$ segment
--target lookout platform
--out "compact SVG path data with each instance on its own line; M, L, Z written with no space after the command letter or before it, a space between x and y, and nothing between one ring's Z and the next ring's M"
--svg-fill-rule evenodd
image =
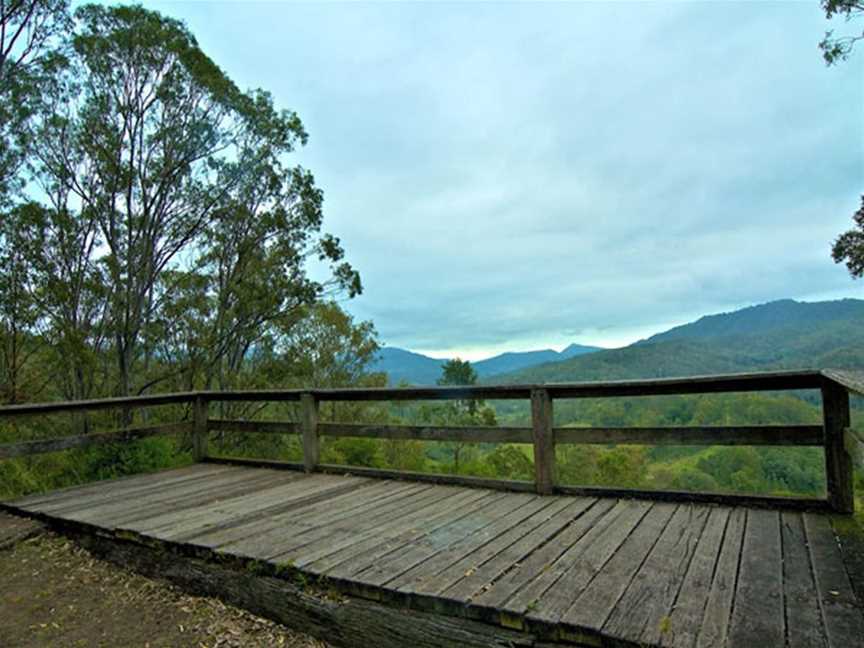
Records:
M864 533L855 521L854 465L864 470L864 434L851 424L850 394L864 397L864 374L849 371L809 370L607 382L447 387L208 391L0 407L0 420L121 409L120 421L133 421L136 410L161 408L148 426L51 438L31 437L0 445L0 460L18 460L40 454L173 434L197 462L187 467L74 487L0 503L0 510L42 520L102 556L148 575L162 576L193 592L215 596L341 646L363 648L551 648L558 646L713 648L864 648ZM566 444L809 446L824 455L825 497L634 490L559 483L555 447ZM711 394L790 391L822 403L822 424L649 427L554 427L553 403L569 399ZM479 443L522 443L532 447L534 480L516 481L333 465L321 462L320 443L328 437ZM320 403L469 400L529 400L531 427L426 426L350 423L323 419ZM291 463L213 456L208 445L211 434L298 435L304 461ZM261 415L267 403L279 403L279 421ZM235 418L211 418L212 404Z
M308 474L297 471L207 462L179 469L82 486L20 499L3 507L79 532L222 563L228 558L262 573L314 580L345 595L505 628L511 637L525 632L525 646L537 640L593 646L622 645L693 647L864 646L864 609L850 579L850 548L839 542L829 514L710 504L508 492L501 490L333 474Z

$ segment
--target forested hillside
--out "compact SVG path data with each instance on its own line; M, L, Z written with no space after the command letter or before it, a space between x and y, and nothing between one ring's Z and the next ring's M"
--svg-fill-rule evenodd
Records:
M836 302L801 303L787 300L762 305L727 314L709 316L691 324L675 328L621 349L606 350L560 362L545 364L497 376L487 382L518 383L664 377L776 369L833 368L864 368L864 301L848 299Z

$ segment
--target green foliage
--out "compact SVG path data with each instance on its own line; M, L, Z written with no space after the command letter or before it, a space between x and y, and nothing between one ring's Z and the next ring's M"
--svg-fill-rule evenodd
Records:
M476 384L478 377L470 362L456 358L447 361L442 367L442 376L437 380L437 384L442 386L453 385L471 385Z
M2 3L0 10L0 209L4 208L18 196L26 183L24 168L36 145L30 127L31 119L43 108L46 96L54 84L56 69L64 63L65 36L70 27L68 0L16 0Z
M851 276L857 278L864 276L864 195L861 199L861 206L853 216L854 228L840 235L834 243L832 249L833 260L837 263L845 263Z
M829 66L846 59L850 56L856 43L864 37L864 32L846 36L835 36L833 30L826 32L824 39L818 44L826 62ZM864 3L860 0L821 0L821 5L826 14L826 18L830 20L835 17L843 17L847 23L853 18L864 14Z

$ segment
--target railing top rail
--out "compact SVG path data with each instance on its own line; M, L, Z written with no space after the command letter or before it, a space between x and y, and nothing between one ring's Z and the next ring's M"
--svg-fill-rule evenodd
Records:
M174 404L190 402L196 398L199 392L181 392L141 396L119 397L74 401L62 401L38 403L30 403L0 407L0 417L11 417L27 415L37 415L122 408L148 407L169 404Z
M829 383L835 383L851 391L864 394L864 373L830 370L790 370L779 371L647 379L565 383L541 383L537 384L374 388L285 389L218 391L196 391L142 396L26 404L0 407L0 417L47 414L128 407L133 408L192 402L199 396L209 401L299 401L302 394L311 393L319 401L395 401L481 399L487 400L528 399L533 389L545 389L552 398L579 398L664 395L809 389L818 389Z

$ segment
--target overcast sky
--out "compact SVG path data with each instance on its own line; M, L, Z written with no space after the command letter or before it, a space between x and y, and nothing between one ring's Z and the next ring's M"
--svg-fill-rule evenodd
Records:
M366 287L363 296L345 305L357 318L373 320L385 344L476 359L499 351L563 346L572 341L615 347L701 315L788 297L808 300L864 296L864 283L856 283L829 258L832 239L849 226L864 189L864 47L847 63L826 69L816 46L828 25L815 0L797 3L481 4L325 4L146 2L149 6L186 21L204 49L240 86L271 90L279 106L298 111L311 138L296 160L312 170L325 193L325 228L341 238Z

